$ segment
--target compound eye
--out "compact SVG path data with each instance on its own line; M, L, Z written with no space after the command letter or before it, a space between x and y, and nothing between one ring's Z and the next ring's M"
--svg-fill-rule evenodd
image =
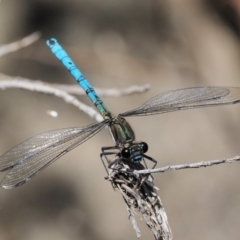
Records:
M148 151L148 147L147 143L143 142L142 141L141 145L143 153L146 153Z
M125 158L129 158L130 156L130 152L128 148L123 148L121 152L122 156Z

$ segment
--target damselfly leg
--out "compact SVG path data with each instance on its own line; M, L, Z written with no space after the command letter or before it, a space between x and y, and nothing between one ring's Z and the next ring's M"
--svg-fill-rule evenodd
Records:
M139 142L141 143L136 143L126 144L124 148L120 148L119 146L102 147L102 152L100 155L101 160L107 173L109 174L109 169L115 170L119 170L123 171L121 164L117 164L123 161L123 163L127 163L128 166L133 165L133 166L126 170L127 172L131 172L135 170L134 164L135 165L138 164L143 160L145 168L149 168L148 167L146 163L145 158L154 163L152 167L152 169L156 167L157 161L153 158L143 153L147 152L148 148L147 144L143 142ZM113 159L108 158L114 155Z
M118 146L111 146L109 147L102 147L102 153L100 155L101 160L105 169L108 175L109 173L109 167L110 169L113 164L114 164L116 160L117 160L119 159L112 160L108 158L108 156L113 155L115 155L115 157L119 155L119 150ZM105 151L110 151L108 150L116 150L114 151L107 152ZM121 160L120 158L119 162Z

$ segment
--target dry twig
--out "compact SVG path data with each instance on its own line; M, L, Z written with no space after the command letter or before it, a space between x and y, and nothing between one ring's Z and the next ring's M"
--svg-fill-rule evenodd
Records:
M149 90L150 89L150 85L148 84L147 84L140 86L135 85L124 89L116 89L118 88L106 89L98 88L94 87L95 91L97 92L99 96L118 97L135 94L138 93L143 93ZM78 95L84 95L86 94L82 88L78 88L80 87L77 85L71 85L55 84L51 84L51 86L65 91L71 94Z
M196 163L185 164L168 166L163 167L154 169L147 169L134 171L134 174L149 174L163 172L176 170L189 169L196 168L207 167L225 163L231 163L235 162L240 161L240 156L237 156L232 158L219 160L205 161L200 162Z
M73 105L85 113L92 118L99 122L103 119L101 115L94 108L90 107L85 104L81 102L75 97L68 93L85 94L84 90L80 91L76 91L75 89L81 89L78 85L74 86L63 85L57 84L53 84L45 83L41 81L35 81L18 77L10 77L0 73L0 89L5 90L11 88L17 88L22 89L39 92L48 94L53 95L62 99L66 102ZM132 86L128 88L117 91L117 89L97 89L100 96L112 96L116 97L136 93L140 93L145 91L149 89L149 85L145 85L141 86Z
M168 222L166 213L160 198L157 193L157 187L155 187L152 176L148 174L144 175L134 174L129 172L129 169L133 170L134 169L144 169L143 165L139 163L135 163L128 161L123 160L115 164L113 167L115 170L109 168L109 175L105 178L112 183L113 188L120 191L125 201L133 227L138 237L140 237L140 231L136 223L133 213L137 212L141 213L147 225L152 232L156 240L172 240L173 238L171 230Z
M75 97L71 95L64 91L57 89L39 81L35 82L25 79L23 79L19 77L12 77L11 80L0 81L0 88L1 90L5 90L9 88L16 88L29 90L47 94L53 95L62 99L66 102L73 105L85 113L92 118L99 122L103 119L101 115L93 108L88 106L85 104L81 102ZM0 74L0 78L2 77Z
M76 84L77 85L56 84L46 83L39 80L32 80L20 77L12 77L2 74L0 74L0 88L4 90L4 89L11 88L19 88L33 91L34 88L34 90L38 88L38 87L42 85L47 86L66 92L70 94L79 95L86 95L85 91ZM149 90L150 88L150 84L146 84L141 86L134 85L124 89L120 89L112 88L113 89L94 88L98 94L99 96L110 97L118 97L135 94L139 93L143 93ZM43 90L40 91L43 92ZM35 86L37 87L32 87Z
M14 52L30 45L39 39L41 35L40 32L35 32L24 38L18 41L8 44L1 46L0 47L0 57L1 57L12 52Z

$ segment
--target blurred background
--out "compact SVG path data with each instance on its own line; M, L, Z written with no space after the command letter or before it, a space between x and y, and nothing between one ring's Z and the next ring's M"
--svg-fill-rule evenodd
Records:
M1 0L0 5L0 45L6 44L20 39L35 31L42 32L42 38L31 46L0 58L0 72L10 76L16 76L53 83L76 84L70 75L46 47L45 40L51 37L57 38L94 86L104 88L123 88L133 85L151 84L151 90L147 93L119 98L104 98L106 105L115 114L138 107L147 100L161 92L180 88L202 86L240 86L240 3L236 0L184 0L180 1L162 0L123 0L119 1L75 0L62 1L58 0ZM99 157L101 147L114 145L108 132L104 130L93 138L60 159L27 184L12 190L0 189L0 240L36 240L49 239L53 240L102 239L136 239L135 233L129 220L125 205L119 193L114 192L109 182L103 180L106 174ZM164 204L175 239L193 240L221 240L240 239L240 184L239 179L240 163L234 163L199 169L155 174L155 183L160 189L159 194ZM135 130L137 139L149 143L149 155L158 160L158 166L172 165L233 157L240 154L240 105L174 112L155 116L130 118L128 120ZM53 96L17 89L0 91L0 153L2 154L17 144L36 134L54 129L88 125L94 121L74 107ZM152 235L140 218L139 223L142 233L142 239L153 239ZM46 113L50 110L58 111L57 119ZM86 96L81 96L80 100L92 106ZM1 173L0 177L4 177L5 173Z

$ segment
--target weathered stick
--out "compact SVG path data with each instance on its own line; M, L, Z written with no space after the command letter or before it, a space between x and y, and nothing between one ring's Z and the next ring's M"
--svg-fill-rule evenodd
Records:
M208 167L220 164L227 163L231 163L235 162L240 161L240 156L237 156L232 158L219 160L205 161L200 162L196 163L185 164L175 165L171 165L159 168L153 169L149 169L140 170L138 171L136 170L132 173L137 174L149 174L163 172L176 170L189 169L195 168Z

